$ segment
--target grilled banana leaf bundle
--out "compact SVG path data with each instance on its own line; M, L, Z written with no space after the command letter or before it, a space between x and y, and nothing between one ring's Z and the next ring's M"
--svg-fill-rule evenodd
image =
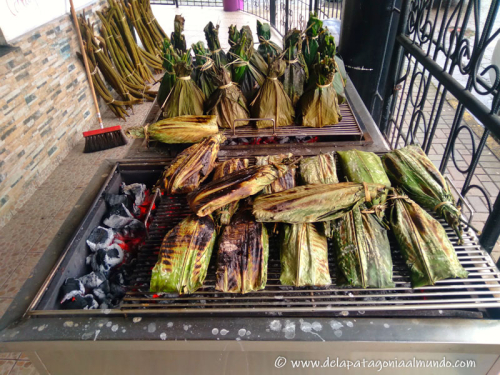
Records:
M188 115L204 115L203 108L205 99L205 95L191 78L192 70L190 50L185 53L180 61L176 62L174 69L176 76L176 81L165 103L163 110L163 117L166 118Z
M327 240L325 236L322 232L322 228L313 223L304 223L300 224L284 224L283 228L280 232L280 247L281 269L280 281L282 285L301 286L327 286L331 284L328 261L328 251Z
M453 228L462 241L462 229L460 223L460 210L455 206L453 197L446 181L439 171L418 145L411 145L404 148L385 154L382 158L382 162L387 173L393 184L403 189L409 197L423 207L435 212L446 220L449 225Z
M337 93L333 85L335 70L335 66L333 61L327 57L314 65L313 69L314 73L312 77L314 79L309 86L300 99L299 108L302 126L313 127L321 128L325 126L338 124L342 118L338 101Z
M208 46L213 60L218 68L223 66L228 63L227 57L224 51L222 50L219 39L219 25L215 26L211 21L205 26L204 31Z
M159 254L159 259L152 271L150 287L150 292L166 292L184 294L188 294L193 293L202 286L206 276L213 248L216 241L216 235L215 226L211 216L199 218L194 215L190 215L167 233L162 243Z
M271 26L267 23L262 23L257 19L257 33L259 41L259 46L257 51L266 62L269 57L274 57L282 53L282 49L275 43L271 41Z
M207 114L215 115L217 118L217 123L220 128L232 128L233 124L236 127L247 125L249 121L239 121L235 122L236 119L244 119L250 117L246 99L242 92L237 85L232 82L230 74L224 66L220 68L216 69L216 75L214 81L216 83L217 87L205 104L205 110Z
M217 259L216 284L216 290L228 293L247 293L263 289L265 288L267 281L267 275L269 247L269 243L267 231L264 224L255 222L249 210L243 210L236 214L231 223L225 227L220 238Z
M207 137L215 135L218 133L217 119L216 116L206 115L201 116L182 116L161 120L146 127L141 126L128 128L126 131L127 136L134 138L146 138L152 141L157 141L168 144L189 143L196 143Z
M347 183L327 184L320 184L301 186L281 192L256 197L253 207L253 213L257 221L262 222L280 222L293 224L297 223L330 221L343 216L349 211L363 202L378 198L383 194L385 194L387 189L384 185L376 184L364 184L348 182Z
M174 32L171 33L171 41L174 48L182 53L186 52L186 39L183 33L184 31L184 27L185 19L180 15L176 15L174 19Z
M331 184L338 183L335 161L334 157L332 153L327 153L311 157L303 158L300 162L300 180L303 185L316 184Z
M213 178L214 181L218 180L230 174L240 170L248 168L249 163L248 159L231 159L218 164L215 168ZM239 201L234 201L214 211L214 218L218 228L229 224L233 215L237 210L239 205Z
M336 254L337 268L337 283L341 286L385 288L394 287L392 276L393 268L390 245L386 230L371 213L363 213L362 209L358 206L336 221L336 227L333 237L333 242Z
M264 187L263 194L275 193L295 187L295 181L296 169L290 169L284 176L276 180L265 188ZM256 165L260 166L264 165L281 163L293 156L290 152L289 154L285 155L282 154L278 155L264 156L256 157Z
M461 266L454 248L441 224L433 218L415 202L398 192L397 196L392 197L393 203L390 212L390 223L402 253L410 270L411 283L413 288L429 285L434 285L436 281L451 278L467 278L468 272Z
M287 173L289 169L294 167L293 162L260 166L253 166L246 169L236 171L220 179L211 182L205 185L188 195L188 202L193 212L200 216L205 216L220 208L232 203L256 194L276 180L282 177Z
M179 154L177 156L163 174L163 181L165 193L173 195L189 193L196 189L208 176L215 166L215 161L220 148L220 143L226 139L222 134L218 134L205 139L205 140L186 149Z
M274 118L277 127L292 125L294 123L295 111L291 101L282 84L278 79L285 73L286 63L281 58L277 58L268 64L268 70L266 78L253 102L251 104L251 109L252 117L257 118ZM257 121L257 128L268 128L273 126L272 121Z
M304 87L308 79L308 70L301 50L302 46L302 35L300 30L294 29L288 32L284 39L284 59L286 66L284 73L280 79L282 82L285 91L292 102L294 107L304 92Z
M211 94L215 91L216 87L215 78L215 62L211 59L209 51L205 47L202 41L197 42L199 43L192 44L192 48L195 55L195 63L193 72L192 77L205 96L205 98L209 98Z
M323 22L318 18L316 13L311 12L309 18L306 28L305 33L305 37L302 43L302 49L304 57L304 60L309 70L311 70L314 63L316 63L317 55L319 48L319 37L323 27Z
M336 47L335 38L331 35L326 32L322 34L321 33L319 45L320 60L325 59L327 56L334 63L335 67L335 73L333 78L332 85L337 93L338 101L340 105L346 102L345 90L347 79L347 75L344 64L341 58L336 55Z

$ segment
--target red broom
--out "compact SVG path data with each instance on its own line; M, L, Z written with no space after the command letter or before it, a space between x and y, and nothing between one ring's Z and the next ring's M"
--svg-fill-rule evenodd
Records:
M73 3L73 0L70 0L71 12L76 29L85 68L97 114L98 121L100 126L100 129L83 132L83 135L85 139L85 144L84 153L89 153L125 145L127 141L121 129L121 126L116 126L104 128L97 99L95 92L86 54L81 36L81 33L75 10Z

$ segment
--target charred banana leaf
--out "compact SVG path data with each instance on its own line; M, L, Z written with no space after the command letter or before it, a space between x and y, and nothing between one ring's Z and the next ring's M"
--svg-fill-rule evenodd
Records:
M194 215L190 215L167 233L163 241L160 249L158 261L153 269L150 286L150 292L167 292L183 294L189 294L194 292L203 285L206 275L212 252L216 238L216 234L214 222L210 216L199 218Z
M282 285L301 286L327 286L331 284L328 261L328 252L327 239L320 229L313 223L304 223L302 224L284 224L281 232L281 256L281 273L280 280Z
M393 197L393 203L390 213L390 223L402 253L410 270L410 275L413 288L429 285L434 285L436 281L451 278L467 278L468 273L460 263L454 248L447 236L446 232L439 222L434 219L416 203L407 197L401 194Z
M190 147L179 154L164 173L163 178L165 191L169 194L183 194L191 192L197 188L201 182L205 180L211 172L215 166L215 162L220 147L220 143L226 140L222 134L217 135L207 138L201 142Z
M333 220L343 216L354 207L366 201L370 201L379 197L386 192L386 186L378 184L363 184L348 182L346 183L300 186L282 192L259 196L255 199L253 207L253 212L258 222L280 222L293 224L297 223L312 222L319 222Z
M264 224L255 222L249 210L245 210L239 212L231 222L231 224L225 227L220 240L217 258L216 289L222 292L237 293L247 293L265 288L267 280L267 271L269 248L268 234Z
M261 166L253 166L249 168L237 171L218 180L213 181L200 188L188 195L188 201L191 208L198 216L205 216L226 205L258 193L273 182L286 174L290 168L294 167L293 163L287 164L286 163Z
M223 162L216 166L214 173L213 180L218 180L234 172L239 170L246 169L249 163L248 159L232 159ZM237 210L239 205L239 201L235 201L226 205L219 209L215 210L214 217L218 227L219 228L224 225L228 225L233 215Z
M290 169L284 176L276 180L264 189L263 191L265 194L274 193L290 189L295 187L295 174L296 169ZM284 155L285 154L266 156L256 157L256 164L258 166L271 164L282 163L283 161L292 157L292 153L288 153L290 154Z
M408 195L412 199L423 207L433 211L445 219L450 226L452 226L462 243L462 229L460 223L460 210L455 206L453 197L446 181L439 171L418 145L411 145L404 148L385 154L382 158L382 162L387 174L393 183L404 190Z
M342 285L366 288L370 287L381 288L387 288L394 287L392 276L393 267L390 246L386 230L372 214L362 212L360 207L355 207L352 211L336 221L336 230L334 231L333 242L336 254L337 266L337 284Z

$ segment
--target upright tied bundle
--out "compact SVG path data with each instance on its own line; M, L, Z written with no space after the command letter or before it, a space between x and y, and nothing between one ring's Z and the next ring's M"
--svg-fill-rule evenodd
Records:
M195 54L195 67L193 73L193 77L197 85L201 89L207 99L214 92L217 86L215 82L215 66L214 62L210 57L210 53L205 47L202 41L197 42L199 43L192 44L192 48Z
M176 81L176 77L174 67L175 63L180 59L170 42L166 37L163 44L163 65L165 72L163 77L158 91L157 100L158 104L162 109L168 96Z
M192 71L190 50L184 54L184 55L180 61L176 62L174 69L176 76L176 81L165 103L163 110L163 116L166 118L175 117L185 115L204 115L204 107L205 95L191 78Z
M262 23L257 19L257 33L259 41L259 46L257 51L262 57L267 62L270 56L272 58L282 53L282 49L275 43L271 41L271 26L267 23Z
M280 284L294 286L327 286L331 284L328 261L328 251L327 240L321 229L315 223L303 223L301 224L283 224L283 230L279 232L281 237L280 242L281 273L280 278Z
M444 228L417 204L397 191L397 195L392 197L393 203L390 213L390 223L402 253L410 269L412 287L416 288L428 285L434 285L436 281L454 277L464 278L468 277L468 272L461 266L454 248L450 242Z
M285 190L295 187L295 169L290 169L284 176L276 180L271 184L262 191L266 194L279 192ZM256 157L256 165L260 166L263 165L267 165L271 164L282 163L286 160L291 158L292 154L290 153L286 155L280 154L281 155L259 156Z
M219 39L219 25L214 26L212 22L209 22L204 29L204 31L208 47L210 51L212 60L214 61L217 67L220 67L226 65L228 61L225 52L222 50Z
M261 73L264 74L267 72L267 63L265 59L260 55L254 47L253 35L250 27L246 25L241 28L240 32L240 36L245 36L245 43L247 44L247 48L250 53L250 64Z
M335 38L331 35L326 32L320 35L319 50L321 60L322 59L329 57L333 62L335 66L335 73L333 81L333 86L337 93L339 105L346 102L345 89L347 79L347 75L343 61L336 54L336 49Z
M150 286L150 292L167 292L183 294L189 294L193 293L202 286L206 276L212 252L216 239L216 234L214 222L210 216L199 218L194 215L190 215L167 233L162 243L159 253L158 261L152 271Z
M283 76L281 78L285 91L291 100L293 105L295 106L302 94L308 78L308 72L301 49L302 41L302 35L300 31L296 29L293 29L288 32L284 39L284 51L283 56L286 66Z
M280 58L276 58L268 64L268 69L267 76L251 106L252 117L257 118L275 118L276 127L292 125L294 121L295 113L293 105L284 88L282 83L278 79L284 74L286 67L286 63ZM257 127L262 128L268 128L273 126L272 121L257 121Z
M237 46L239 43L241 36L239 30L238 30L236 25L230 25L229 29L228 30L228 42L230 46L227 57L228 57L228 61L233 61L235 57L234 56L235 50Z
M233 123L235 127L240 126L247 125L249 121L243 121L233 122L237 119L244 119L250 117L246 99L237 85L232 82L230 74L225 67L221 67L216 70L214 81L217 86L215 90L205 104L205 113L217 116L217 122L219 127L224 128L232 128Z
M392 262L390 246L386 230L371 213L366 213L358 206L336 221L336 229L333 236L337 263L337 281L339 285L345 285L355 287L389 288L394 286L392 279Z
M316 127L320 128L329 125L333 125L339 123L342 118L337 97L337 93L333 85L335 70L335 66L333 61L327 57L314 65L313 69L314 73L312 77L313 81L301 98L299 105L302 125L309 127Z
M255 222L249 210L242 210L235 216L230 225L226 226L223 231L220 239L217 260L216 284L215 289L222 292L237 293L245 294L254 291L260 290L265 288L267 280L268 257L269 251L269 243L267 231L264 224Z
M186 52L187 49L185 36L183 35L185 19L180 15L176 15L174 19L174 31L171 35L171 41L174 48L182 53L182 52Z
M323 23L317 16L316 13L311 12L309 18L306 28L304 41L302 43L302 51L304 56L304 60L309 70L312 70L313 64L317 62L317 55L319 48L319 41L318 39L322 31Z
M395 150L382 156L382 162L387 173L392 182L397 186L402 188L409 196L409 197L422 206L435 212L446 220L449 225L452 226L459 237L461 243L462 237L462 229L460 225L460 210L455 206L453 197L446 181L439 171L418 145L410 145L399 150Z

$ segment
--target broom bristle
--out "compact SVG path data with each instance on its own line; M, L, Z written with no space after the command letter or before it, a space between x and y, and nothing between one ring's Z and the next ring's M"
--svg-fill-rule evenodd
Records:
M84 153L88 153L95 152L112 148L121 146L127 144L127 140L121 129L120 130L116 130L94 135L89 135L85 136L85 144Z

